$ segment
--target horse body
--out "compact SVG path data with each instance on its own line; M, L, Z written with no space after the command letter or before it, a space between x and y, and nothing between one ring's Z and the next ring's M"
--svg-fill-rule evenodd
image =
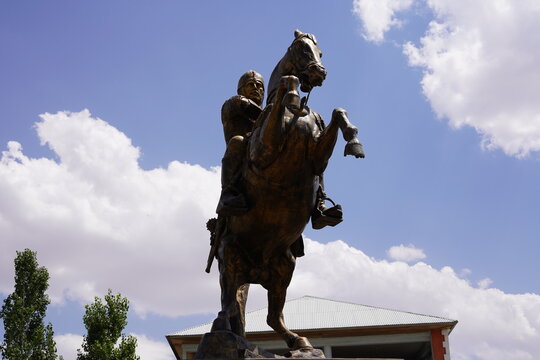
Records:
M310 159L317 143L317 136L321 134L314 120L315 116L312 112L303 117L296 117L287 110L282 119L286 129L287 137L272 162L264 168L257 167L257 162L251 161L246 161L243 171L243 185L251 210L244 215L230 218L229 223L229 228L237 237L237 241L252 253L260 255L261 263L278 253L284 252L301 234L308 222L316 200L316 192L319 185L318 178L314 173L314 167ZM256 148L261 131L260 127L253 132L250 148Z
M296 88L300 83L302 91L310 91L312 87L321 85L326 73L320 61L321 53L313 36L296 31L293 43L274 70L270 81L268 105L261 115L249 141L247 158L244 162L240 184L250 206L250 210L246 214L228 217L218 252L220 275L222 310L214 322L213 330L230 329L239 335L244 336L244 310L247 293L245 284L258 283L268 290L268 324L283 337L289 347L294 349L310 347L309 342L286 328L282 312L285 301L287 288L291 280L296 258L291 251L290 246L300 238L315 206L319 180L326 167L333 150L340 129L348 142L345 153L363 158L361 146L356 138L356 128L349 123L346 112L341 109L334 110L330 124L326 128L319 115L309 108L298 109L290 106L290 94L294 98Z

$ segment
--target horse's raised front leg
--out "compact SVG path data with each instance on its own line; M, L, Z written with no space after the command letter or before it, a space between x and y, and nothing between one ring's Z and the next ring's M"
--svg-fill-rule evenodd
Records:
M268 166L275 160L282 150L285 143L289 122L292 117L301 117L308 114L307 110L304 108L299 96L298 89L300 82L296 76L290 75L281 77L273 102L267 105L257 122L262 125L254 130L250 142L250 149L249 154L251 162L259 168L263 169ZM287 108L289 112L284 111Z
M292 75L282 77L275 97L273 103L269 104L260 115L262 122L260 127L255 129L252 135L249 154L251 162L260 168L264 168L270 165L278 155L284 143L285 136L285 127L284 118L285 106L282 101L291 83L298 85L298 79Z
M331 120L329 124L322 132L319 137L319 139L316 143L314 153L313 163L316 175L321 175L324 171L332 154L337 138L338 130L341 129L344 140L348 142L345 147L344 155L350 155L362 158L364 157L363 147L357 138L358 129L349 122L347 111L341 108L337 108L333 111Z
M358 129L353 125L349 122L348 117L347 111L341 108L336 108L333 112L332 117L332 121L337 121L341 130L342 130L344 140L348 141L347 142L344 152L344 156L349 155L355 156L357 158L363 158L365 157L362 145L358 139L357 140Z
M263 284L268 291L268 307L267 324L279 335L284 339L290 349L298 349L313 348L306 337L301 337L287 328L284 321L283 310L286 298L286 294L287 288L291 280L295 265L295 259L289 251L282 256L276 257L271 260L270 265L272 272L271 280L269 284Z

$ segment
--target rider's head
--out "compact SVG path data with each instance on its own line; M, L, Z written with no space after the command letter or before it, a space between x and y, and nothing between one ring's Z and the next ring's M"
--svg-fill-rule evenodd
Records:
M237 89L237 93L250 99L256 103L261 106L263 101L264 95L264 81L262 76L258 73L252 70L248 70L247 72L243 74L239 80Z

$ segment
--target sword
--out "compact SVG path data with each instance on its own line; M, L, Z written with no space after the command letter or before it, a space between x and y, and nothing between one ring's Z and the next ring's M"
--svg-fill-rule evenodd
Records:
M220 239L224 221L226 221L221 217L219 215L217 219L213 218L209 220L206 225L208 230L211 232L211 246L208 257L207 261L207 265L205 271L206 273L210 273L211 267L217 251L219 247Z

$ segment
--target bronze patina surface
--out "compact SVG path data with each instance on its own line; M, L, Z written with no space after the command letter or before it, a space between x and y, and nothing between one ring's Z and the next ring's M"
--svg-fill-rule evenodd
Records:
M261 284L268 292L268 324L284 339L292 354L305 353L307 358L321 353L313 349L308 340L291 331L286 327L282 313L287 291L295 266L296 258L303 255L302 232L313 215L313 228L337 224L341 219L341 208L338 204L328 210L324 205L325 196L322 185L322 179L340 130L346 142L344 154L364 158L363 148L357 138L357 128L349 122L347 112L340 108L334 109L330 123L326 126L319 114L307 106L307 97L301 99L297 89L309 93L314 87L322 85L327 73L321 61L322 54L314 35L295 30L293 41L273 71L268 84L267 104L263 111L264 81L259 74L250 70L240 78L237 95L226 101L222 109L222 119L227 147L222 164L222 194L217 208L218 218L209 221L208 227L212 234L212 245L207 269L208 273L214 256L218 260L221 291L221 310L213 324L212 331L231 331L241 337L245 335L244 313L249 283Z

